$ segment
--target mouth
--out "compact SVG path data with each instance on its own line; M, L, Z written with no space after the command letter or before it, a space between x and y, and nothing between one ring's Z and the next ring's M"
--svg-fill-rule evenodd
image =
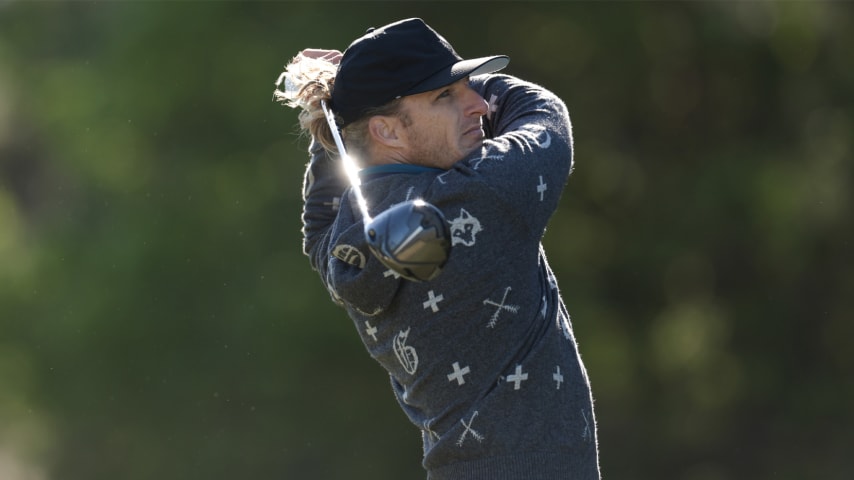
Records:
M480 124L476 124L478 125L474 125L463 132L463 136L474 136L482 140L484 133Z

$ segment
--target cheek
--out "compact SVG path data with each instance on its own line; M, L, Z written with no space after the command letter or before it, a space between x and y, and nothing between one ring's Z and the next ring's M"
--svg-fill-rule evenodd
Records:
M447 114L427 114L423 111L411 116L412 122L407 128L407 140L412 159L424 164L429 164L443 168L447 168L460 159L470 150L461 135L456 118Z

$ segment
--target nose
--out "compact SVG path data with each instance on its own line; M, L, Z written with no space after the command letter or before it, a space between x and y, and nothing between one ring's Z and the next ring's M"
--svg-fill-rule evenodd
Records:
M479 93L469 86L465 90L465 101L466 108L465 113L469 116L484 116L488 111L488 104L485 100Z

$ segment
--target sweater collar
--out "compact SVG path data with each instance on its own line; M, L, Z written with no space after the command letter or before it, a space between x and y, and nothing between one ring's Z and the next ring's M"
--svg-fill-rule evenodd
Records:
M437 168L423 166L419 165L403 164L383 164L364 168L359 171L359 175L362 180L373 179L388 175L401 173L406 174L415 174L431 172L438 173L443 172L444 170Z

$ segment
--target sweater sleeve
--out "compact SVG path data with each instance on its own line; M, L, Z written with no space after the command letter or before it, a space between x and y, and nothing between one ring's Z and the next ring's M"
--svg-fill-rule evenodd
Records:
M312 268L319 271L321 278L325 276L326 261L329 254L330 231L337 216L341 201L349 185L339 161L338 157L330 158L326 152L318 142L312 141L309 150L311 157L304 176L303 195L304 204L302 217L303 225L303 251L309 257Z
M484 75L472 78L472 85L489 104L489 113L484 119L484 128L488 138L480 150L472 153L461 163L463 168L467 168L501 199L504 213L522 219L527 230L535 235L542 235L549 219L556 208L573 165L573 140L570 120L565 103L553 93L538 85L507 75Z

